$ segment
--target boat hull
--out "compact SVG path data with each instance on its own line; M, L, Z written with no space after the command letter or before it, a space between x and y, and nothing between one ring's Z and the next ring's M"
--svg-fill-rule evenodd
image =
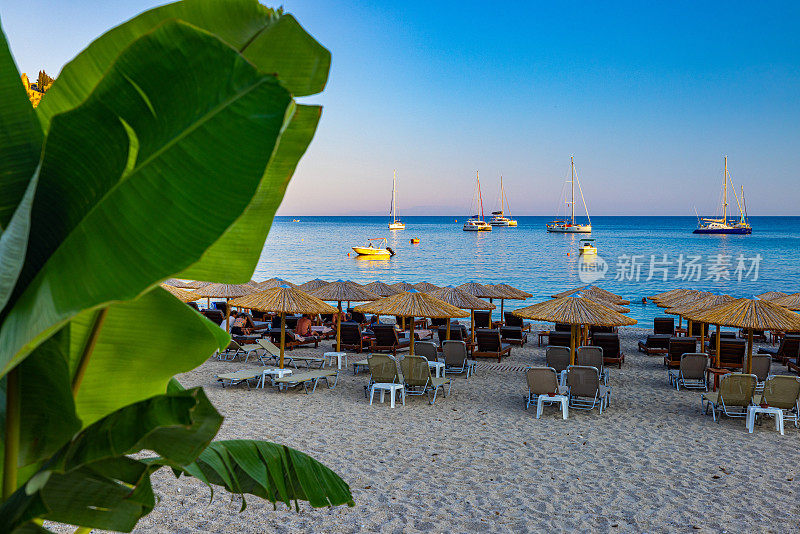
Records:
M490 226L469 226L465 225L463 228L463 231L472 232L488 232L492 231L492 227Z
M405 223L395 222L393 223L389 223L388 225L388 229L393 230L404 230L405 228Z
M489 225L496 227L517 227L517 221L508 219L504 220L494 220L489 221Z
M547 225L547 231L553 233L591 233L592 229L591 225L575 225L563 226Z
M694 234L734 234L745 235L753 233L751 228L698 228L693 231Z
M388 257L392 255L388 250L384 249L380 249L367 247L351 247L358 255L365 256Z

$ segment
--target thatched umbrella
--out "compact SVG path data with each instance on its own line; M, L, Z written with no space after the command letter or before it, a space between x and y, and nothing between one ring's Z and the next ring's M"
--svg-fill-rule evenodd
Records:
M596 297L598 299L622 306L629 304L631 302L618 295L604 289L594 285L589 285L584 290L584 296Z
M256 288L257 286L258 291L263 291L284 285L291 287L297 287L296 285L286 280L274 277L267 280L257 283Z
M449 304L461 309L470 310L471 314L475 309L488 310L492 310L496 308L495 304L490 303L452 286L448 286L430 292L429 294L446 302ZM450 322L448 319L446 333L446 339L450 340Z
M663 292L647 297L650 300L657 303L662 299L670 299L676 296L683 295L688 292L693 291L688 289L682 288L677 288L667 291Z
M795 293L788 295L784 296L771 301L772 302L790 310L800 310L800 293Z
M498 290L491 286L481 284L473 281L459 285L457 288L474 296L480 298L489 298L490 300L494 298L503 298L503 294ZM470 318L471 322L471 338L474 343L475 326L474 328L474 310L472 310Z
M285 314L303 313L308 314L335 313L336 309L320 300L299 289L283 285L268 290L247 295L234 300L232 304L241 307L264 312L279 313L281 318L280 350L279 367L284 368L285 335L286 327Z
M379 281L375 281L364 285L363 288L382 297L394 295L402 292L402 290L397 289L389 285Z
M697 299L703 296L700 291L689 289L680 289L673 290L649 297L659 308L668 308L673 306L682 305ZM681 327L683 317L679 314L679 322L678 327ZM689 331L691 331L691 325L689 325Z
M390 287L402 292L406 292L415 289L413 285L409 283L405 282L399 282L391 285Z
M170 278L162 283L166 285L183 289L198 289L205 286L211 282L200 281L196 281L190 280L186 281L174 278Z
M438 289L440 287L425 281L413 285L413 288L421 292L430 292Z
M231 299L237 298L243 296L256 292L256 288L247 284L234 284L211 283L195 291L199 297L214 298L224 298L229 303ZM230 306L228 304L226 312L226 331L230 332Z
M711 309L688 313L687 317L691 316L693 320L748 330L748 350L746 372L750 374L754 330L769 330L800 331L800 315L786 309L774 303L766 301L742 298L730 301Z
M370 313L382 315L392 315L411 318L410 335L410 345L409 354L414 355L414 317L439 318L466 317L468 314L459 308L429 294L412 289L412 290L357 306L354 310L364 313Z
M308 281L296 287L302 291L309 292L314 291L329 284L329 282L319 279L314 279Z
M500 321L504 320L504 300L525 300L528 298L532 297L532 294L526 292L504 283L487 286L500 292L503 296L499 297L501 302L500 311Z
M338 280L311 292L311 295L323 301L336 301L338 310L336 323L337 337L337 352L341 351L341 314L342 308L341 303L344 301L369 301L379 299L379 296L358 286L353 283L348 281Z
M185 303L191 302L197 300L201 297L195 293L163 283L161 285L162 288L180 300Z
M533 320L571 324L570 361L573 365L575 361L575 345L577 334L577 327L581 325L614 326L632 325L638 322L633 319L625 316L603 305L586 298L570 296L553 299L513 311L516 316Z
M770 291L756 295L756 298L767 301L773 301L780 298L788 296L788 294L784 292L776 291Z
M701 312L719 306L735 299L728 295L720 295L710 294L666 309L664 313L686 316L689 322L689 328L686 333L691 334L691 320L686 314L693 315L693 312ZM720 325L716 324L716 344L717 364L719 361L720 339ZM705 340L705 327L701 328L700 350L704 352Z

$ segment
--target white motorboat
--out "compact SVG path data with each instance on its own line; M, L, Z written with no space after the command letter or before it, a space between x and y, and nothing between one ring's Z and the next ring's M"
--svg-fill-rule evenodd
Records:
M595 240L593 239L580 239L579 252L580 255L588 256L593 255L597 255L597 249L594 244Z
M379 258L388 258L395 255L395 253L391 248L387 246L387 238L373 238L368 240L364 246L355 246L351 248L359 255Z

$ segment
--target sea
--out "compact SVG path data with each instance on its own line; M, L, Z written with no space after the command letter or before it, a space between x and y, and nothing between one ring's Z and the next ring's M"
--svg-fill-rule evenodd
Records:
M505 300L504 310L511 310L546 300L556 293L592 284L620 295L631 302L629 315L649 329L653 318L664 313L645 297L680 286L746 298L771 290L793 293L800 291L800 217L749 217L754 232L750 235L693 235L697 222L696 217L626 216L592 217L592 234L549 234L544 226L552 217L518 216L518 227L495 227L492 232L463 232L464 217L442 216L405 217L406 230L389 231L387 217L359 217L287 216L274 219L254 276L256 280L278 277L299 284L318 277L327 281L351 280L362 284L378 280L389 284L404 281L414 284L424 281L443 286L472 282L509 284L534 295L525 301ZM364 245L369 238L384 238L396 254L388 259L371 259L356 255L351 247ZM596 258L579 255L579 245L582 238L593 239L598 251Z

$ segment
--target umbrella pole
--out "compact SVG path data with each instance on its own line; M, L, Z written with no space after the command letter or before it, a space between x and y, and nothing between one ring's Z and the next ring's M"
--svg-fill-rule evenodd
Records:
M409 319L411 320L410 325L410 350L409 354L414 356L414 318L413 316Z
M721 341L720 337L721 335L720 331L721 331L720 325L716 325L716 341L715 345L716 345L715 349L716 355L716 365L719 369L720 363L720 351Z
M504 323L504 299L499 299L501 300L500 315L500 321Z
M401 330L405 330L405 316L401 317Z
M336 324L337 334L337 349L336 347L337 352L341 352L341 329L340 331L341 323L341 311L342 313L341 305L341 301L338 301L337 326Z
M285 325L286 327L285 318L285 313L281 313L281 328L280 349L279 368L284 369L284 362L285 340Z
M677 316L679 317L679 321L678 328L681 328L682 324L682 317L681 315Z
M747 352L746 373L750 374L752 372L751 363L752 359L753 339L753 329L748 329L747 348L748 346Z
M705 347L705 323L700 323L701 333L700 352L706 352Z
M226 329L227 333L230 333L230 312L231 308L229 304L229 299L226 298Z
M474 315L474 310L470 310L470 318L471 338L471 342L474 343L475 341L475 336Z
M693 323L691 319L687 319L687 337L692 337Z
M575 353L576 337L577 325L571 325L570 351L570 365L575 365Z
M450 340L450 336L451 322L450 318L447 318L446 333L446 340Z

